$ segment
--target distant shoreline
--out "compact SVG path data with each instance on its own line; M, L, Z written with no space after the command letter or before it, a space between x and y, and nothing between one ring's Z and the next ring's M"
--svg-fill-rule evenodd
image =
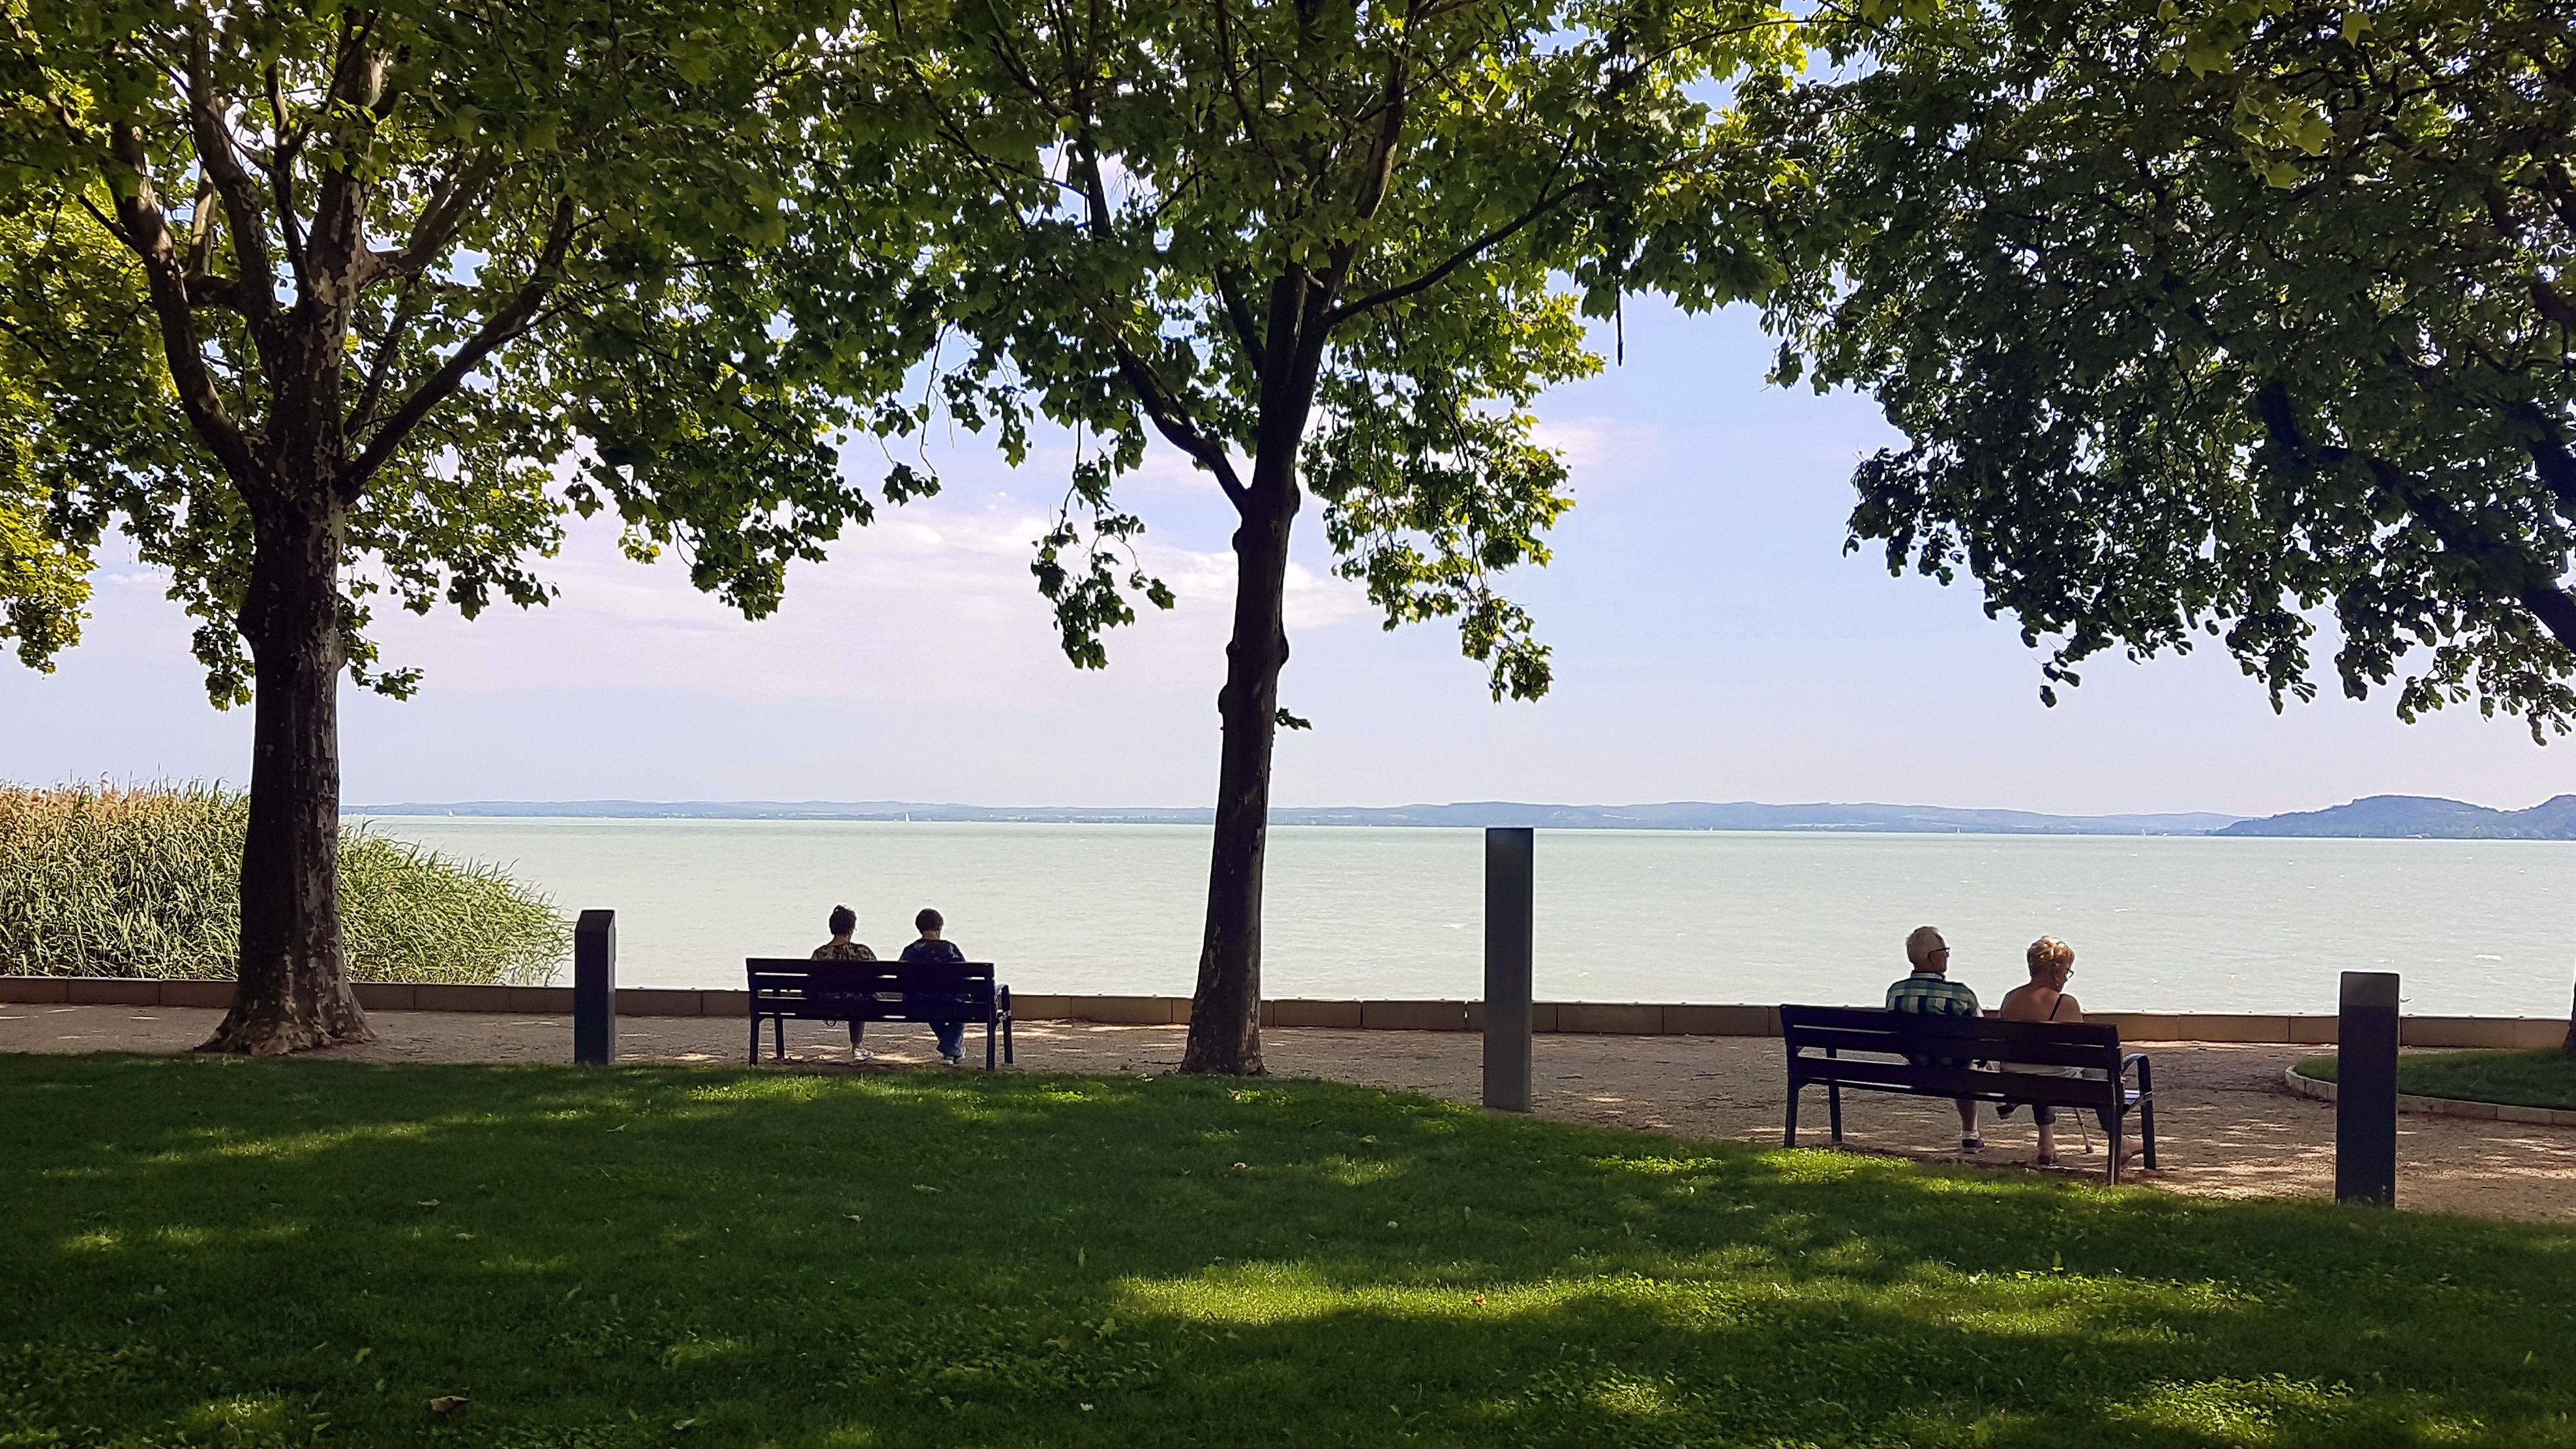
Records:
M2506 812L2425 797L2381 796L2322 811L2253 818L2206 812L2082 816L1915 805L1670 802L1657 804L1590 806L1494 801L1376 807L1274 808L1273 825L1468 828L1519 826L1554 829L1896 834L2048 835L2109 837L2174 836L2498 839L2576 839L2576 796L2564 796L2526 811ZM344 812L353 816L642 820L661 819L957 823L1209 825L1213 814L1206 808L1001 807L903 801L477 801L352 805Z

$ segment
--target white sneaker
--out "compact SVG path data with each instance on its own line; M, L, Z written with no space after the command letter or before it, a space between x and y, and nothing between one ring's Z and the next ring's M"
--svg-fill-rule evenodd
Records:
M955 1068L963 1065L963 1056L942 1056L943 1063L948 1067Z
M861 1047L853 1046L851 1050L851 1060L855 1062L867 1062L875 1059L875 1053Z

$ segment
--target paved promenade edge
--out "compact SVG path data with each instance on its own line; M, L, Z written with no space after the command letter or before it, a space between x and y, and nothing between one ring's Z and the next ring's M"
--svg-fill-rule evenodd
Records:
M1778 1037L1776 1005L1538 1001L1532 1011L1535 1032L1598 1035ZM2337 1019L2332 1015L2096 1012L2087 1019L2116 1026L2125 1042L2186 1041L2330 1046L2337 1042ZM1471 1000L1368 1000L1282 998L1262 1003L1263 1026L1474 1032L1483 1029L1483 1002ZM235 983L225 980L0 975L0 1002L222 1008L230 1006ZM407 1010L556 1015L574 1010L570 987L361 982L355 988L362 1006L371 1011ZM2423 1047L2531 1049L2559 1045L2568 1030L2563 1018L2410 1016L2401 1022L2402 1044ZM1016 1019L1082 1021L1112 1025L1176 1025L1188 1023L1191 1003L1186 996L1015 994ZM624 987L617 994L619 1015L642 1017L742 1017L748 1014L747 991Z

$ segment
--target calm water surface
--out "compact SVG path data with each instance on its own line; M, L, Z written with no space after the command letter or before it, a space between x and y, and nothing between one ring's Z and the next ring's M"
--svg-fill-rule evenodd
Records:
M1735 1002L1872 1002L1903 966L1901 940L1915 924L1939 924L1955 949L1953 972L1991 1001L2023 978L2021 948L2042 932L2064 936L2080 952L2074 991L2104 1009L2331 1012L2342 969L2401 971L2411 1012L2564 1015L2576 956L2576 843L1547 831L1538 835L1537 991L1545 999ZM617 910L624 985L739 986L744 956L802 954L825 939L828 908L846 902L861 914L859 938L886 953L911 939L910 918L924 904L945 912L950 936L1024 992L1188 994L1195 970L1209 838L1205 827L392 817L373 822L382 833L509 866L566 910ZM1271 832L1265 985L1272 996L1457 998L1481 994L1481 835L1473 830L1290 826Z

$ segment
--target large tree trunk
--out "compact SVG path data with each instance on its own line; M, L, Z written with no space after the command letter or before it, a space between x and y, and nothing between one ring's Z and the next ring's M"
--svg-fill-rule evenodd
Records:
M1227 677L1219 698L1222 746L1203 947L1182 1069L1186 1072L1260 1075L1264 1070L1259 1042L1260 963L1266 834L1280 674L1289 653L1284 626L1284 593L1295 495L1282 501L1256 490L1233 540L1238 577Z
M240 623L254 662L254 734L248 821L240 878L239 986L233 1006L204 1050L270 1055L367 1040L374 1037L347 981L337 891L340 785L336 708L344 657L336 577L345 543L346 514L326 484L286 504L258 508L253 566Z
M1281 673L1289 654L1283 615L1291 530L1301 499L1298 464L1324 358L1333 288L1294 268L1273 286L1250 485L1234 497L1240 521L1233 538L1238 580L1225 686L1219 696L1222 744L1203 947L1182 1068L1184 1072L1260 1075L1261 939L1267 821Z

